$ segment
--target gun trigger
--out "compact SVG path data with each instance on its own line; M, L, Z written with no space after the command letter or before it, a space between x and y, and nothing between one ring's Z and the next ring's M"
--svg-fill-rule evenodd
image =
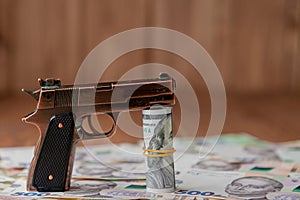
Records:
M37 95L35 95L37 94L32 91L28 90L27 90L23 88L22 89L21 91L31 96L37 101L39 100L39 96Z

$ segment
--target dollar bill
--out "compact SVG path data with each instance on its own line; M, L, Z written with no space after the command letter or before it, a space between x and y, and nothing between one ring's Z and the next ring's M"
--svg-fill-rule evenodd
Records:
M173 150L173 141L172 118L172 107L160 107L152 109L143 110L143 121L144 143L144 147L150 151L145 152L146 158L146 163L147 169L146 176L147 190L153 192L173 192L175 189L175 181L174 162L172 153L168 153L164 154L153 151L154 150Z

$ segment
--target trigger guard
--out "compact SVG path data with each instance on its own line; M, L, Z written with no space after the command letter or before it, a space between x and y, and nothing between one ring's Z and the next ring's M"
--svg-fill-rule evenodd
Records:
M110 130L106 132L100 132L96 129L95 128L92 124L91 119L91 115L89 115L82 117L77 121L76 126L75 126L79 135L81 135L81 139L84 140L94 139L101 138L105 138L111 136L115 131L116 127L116 123L114 119L114 115L111 113L107 113L107 115L108 115L112 118L114 122ZM87 118L89 126L93 133L90 133L85 130L82 125L83 121ZM116 113L117 115L119 114L117 113Z

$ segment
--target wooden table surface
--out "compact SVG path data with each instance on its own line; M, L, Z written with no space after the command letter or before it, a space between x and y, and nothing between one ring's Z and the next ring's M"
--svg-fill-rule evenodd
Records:
M265 140L277 142L300 139L300 96L290 95L235 95L227 94L227 115L223 130L223 133L233 133L246 132ZM38 129L30 124L26 124L21 121L22 117L34 110L36 106L36 102L28 96L21 94L18 96L14 96L0 99L0 108L1 112L0 119L0 132L1 138L0 143L0 147L17 146L22 146L35 145L38 139L39 135ZM208 104L201 107L201 121L198 135L203 135L207 129L210 116L210 105L208 101ZM112 141L117 142L133 142L137 140L119 130L112 138Z

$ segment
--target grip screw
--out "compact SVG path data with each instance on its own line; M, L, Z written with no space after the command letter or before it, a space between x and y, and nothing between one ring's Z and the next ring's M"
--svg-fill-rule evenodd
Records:
M63 123L60 122L58 125L58 128L61 128L59 129L63 128Z
M52 177L54 176L50 174L48 177L48 180L52 181L54 177Z

